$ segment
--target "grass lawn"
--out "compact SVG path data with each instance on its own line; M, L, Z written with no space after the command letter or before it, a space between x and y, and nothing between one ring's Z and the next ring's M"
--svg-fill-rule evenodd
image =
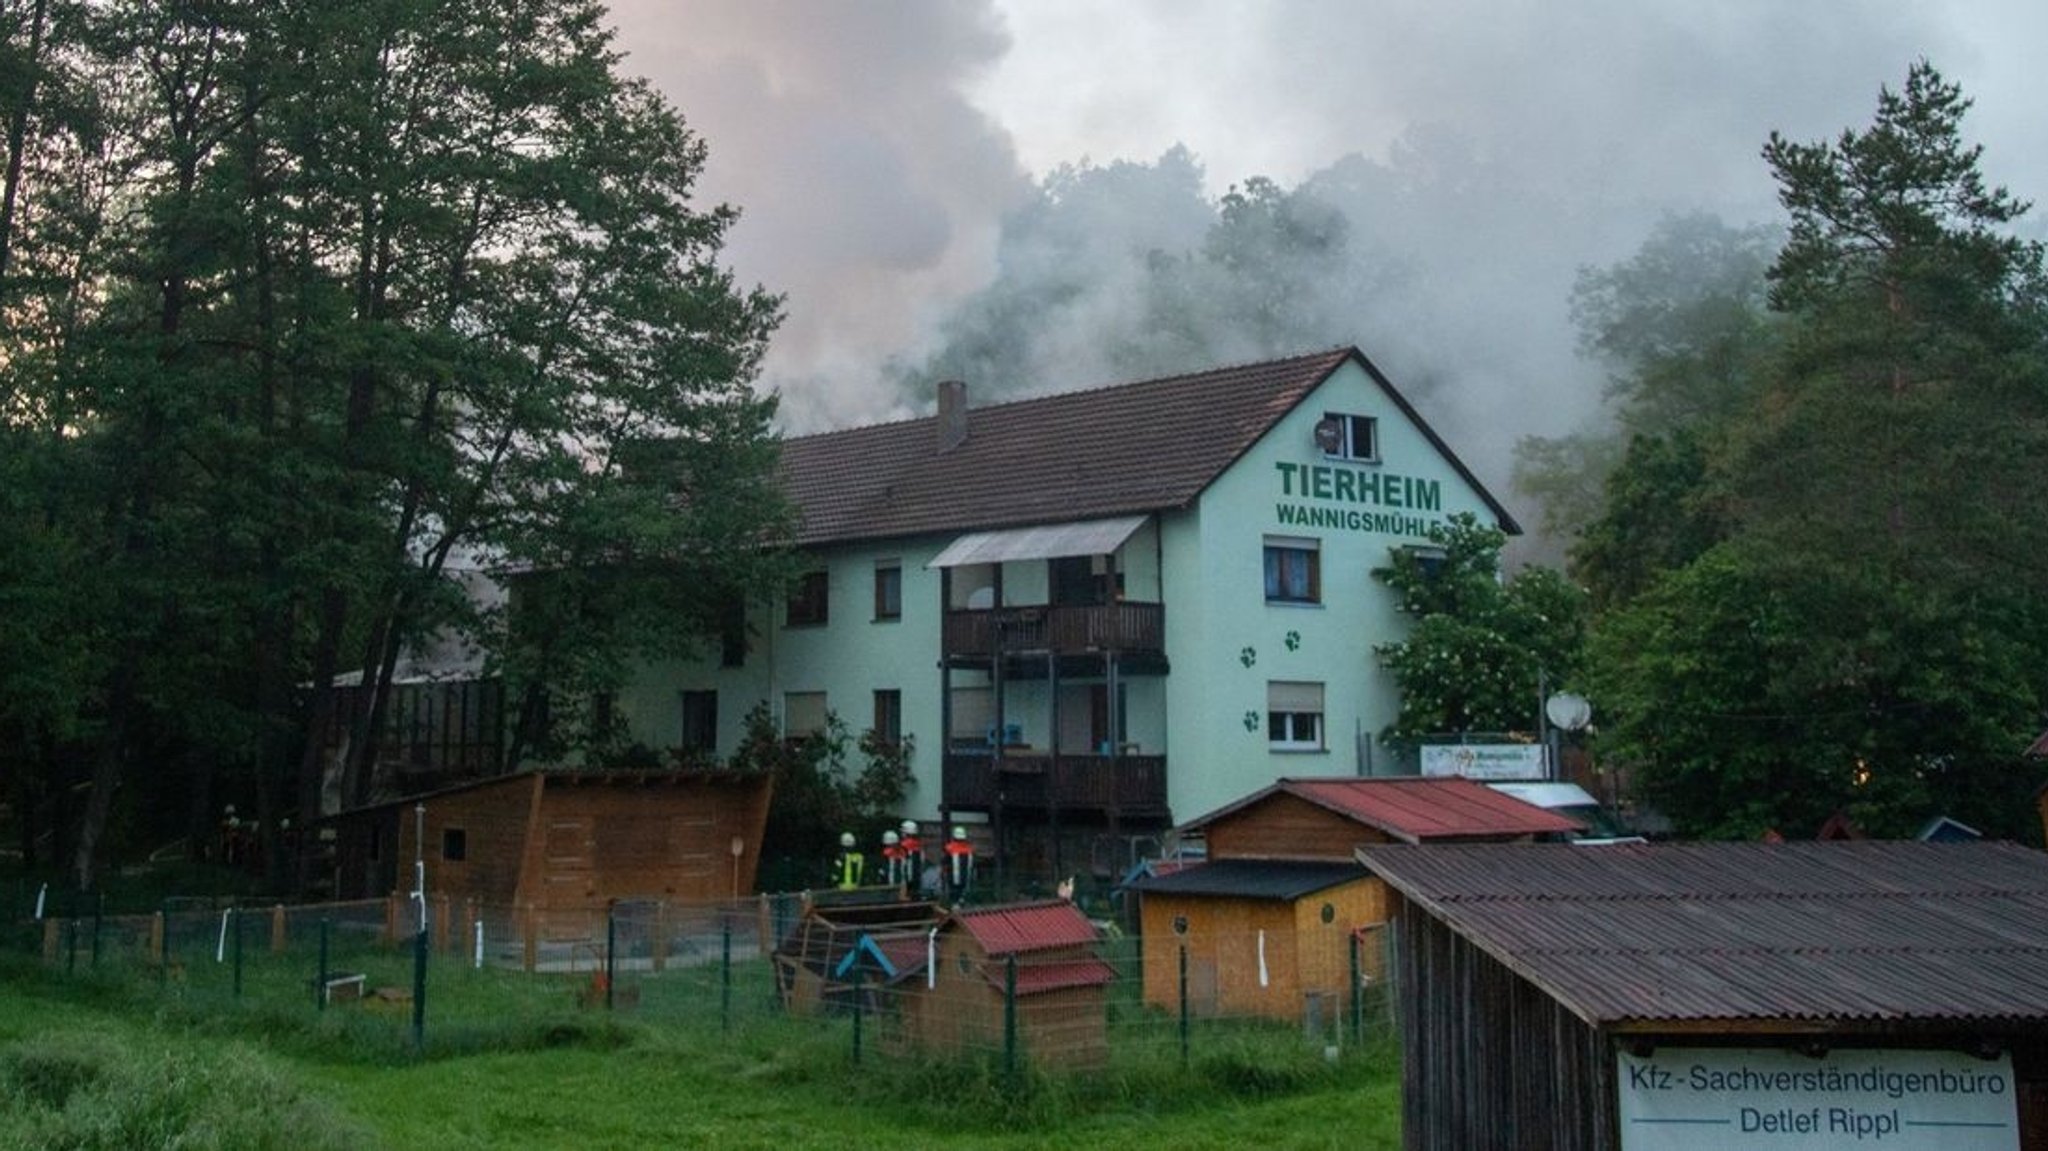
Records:
M1352 1052L1330 1064L1286 1027L1245 1035L1199 1033L1186 1068L1170 1045L1114 1061L1099 1074L1005 1077L996 1066L888 1057L871 1048L854 1064L845 1020L798 1023L764 1011L725 1035L714 1025L683 1026L668 1017L577 1011L566 986L543 977L488 971L443 980L426 1051L414 1053L403 1020L355 1009L315 1014L293 995L266 998L258 985L241 1001L191 995L134 976L52 972L16 956L0 955L0 1148L203 1148L323 1151L327 1148L629 1148L918 1149L1090 1148L1123 1144L1186 1149L1397 1148L1399 1073L1391 1047Z

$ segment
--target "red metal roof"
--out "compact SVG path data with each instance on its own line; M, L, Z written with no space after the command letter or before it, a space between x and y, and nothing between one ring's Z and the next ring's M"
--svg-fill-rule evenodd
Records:
M2012 844L1848 841L1604 846L1538 845L1380 846L1361 849L1359 858L1410 900L1593 1025L1653 1030L1658 1022L1744 1020L1841 1021L2048 1022L2048 855Z
M781 465L788 492L801 513L796 542L804 545L1043 524L1186 507L1282 417L1346 362L1358 363L1482 498L1505 531L1520 532L1514 520L1370 362L1356 348L1337 348L1306 355L974 408L968 412L966 441L948 451L938 451L937 416L785 440Z
M1579 822L1467 779L1456 777L1382 777L1360 778L1280 779L1273 786L1183 826L1184 831L1197 830L1279 794L1293 795L1409 843L1449 840L1568 833L1583 829Z
M1090 958L1036 962L1022 962L1018 964L1016 989L1020 997L1076 987L1103 986L1113 982L1116 976L1114 968L1102 959ZM998 969L993 976L993 980L999 987L1006 976Z
M1095 944L1099 935L1092 923L1066 900L1053 899L1044 901L959 909L953 915L953 921L969 932L984 952L992 957Z

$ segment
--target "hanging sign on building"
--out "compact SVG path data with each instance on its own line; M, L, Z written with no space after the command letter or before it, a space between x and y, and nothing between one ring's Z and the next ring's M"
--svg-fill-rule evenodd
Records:
M1953 1051L1883 1049L1827 1051L1813 1056L1793 1049L1659 1048L1647 1056L1617 1053L1618 1112L1622 1151L1716 1151L1732 1147L1785 1151L1822 1151L1877 1147L1892 1151L2018 1151L2019 1141L2013 1072L2009 1054L1990 1059Z
M1545 751L1543 745L1532 743L1425 745L1420 748L1420 770L1424 776L1459 776L1479 780L1534 780L1547 778Z

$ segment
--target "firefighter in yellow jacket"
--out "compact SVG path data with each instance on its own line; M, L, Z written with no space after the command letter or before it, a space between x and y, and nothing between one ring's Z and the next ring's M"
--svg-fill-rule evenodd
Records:
M845 832L840 835L841 850L834 866L834 882L839 889L850 890L861 886L864 878L865 856L856 848L856 839L853 833Z

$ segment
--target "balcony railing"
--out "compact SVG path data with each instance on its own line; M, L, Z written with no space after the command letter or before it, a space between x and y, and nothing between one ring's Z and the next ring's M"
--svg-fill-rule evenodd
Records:
M1005 652L1051 651L1057 654L1078 654L1113 650L1125 652L1156 652L1163 649L1163 604L1120 602L1106 605L1009 607L991 610L957 610L946 613L943 634L944 652L950 656L993 656L999 647Z
M943 761L943 804L952 809L991 811L1000 803L1004 808L1045 810L1056 806L1061 812L1117 813L1124 816L1165 815L1168 809L1165 756L1052 755L1041 752L1008 752L1000 757L978 750L948 752Z

